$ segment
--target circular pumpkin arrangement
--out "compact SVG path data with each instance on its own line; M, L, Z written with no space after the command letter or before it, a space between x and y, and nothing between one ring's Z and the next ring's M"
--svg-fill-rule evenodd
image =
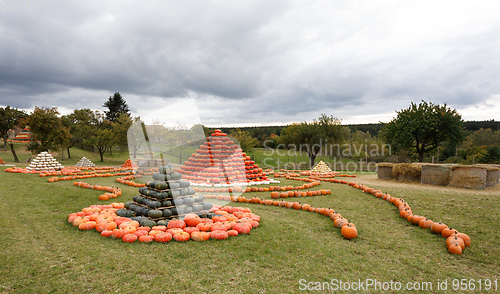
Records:
M184 220L178 219L170 219L166 226L162 225L151 226L143 226L137 221L130 218L118 216L116 213L119 209L124 209L124 203L115 203L108 205L93 205L85 208L79 212L68 215L68 223L79 228L81 230L90 231L95 230L105 237L111 237L117 239L121 239L123 242L130 243L138 242L143 243L149 243L154 241L158 243L166 243L171 241L172 239L178 242L183 242L191 240L199 242L206 241L210 239L222 240L242 234L249 234L251 230L259 226L260 217L247 208L241 207L223 207L215 205L211 211L221 217L203 218L195 214L188 214L184 216Z

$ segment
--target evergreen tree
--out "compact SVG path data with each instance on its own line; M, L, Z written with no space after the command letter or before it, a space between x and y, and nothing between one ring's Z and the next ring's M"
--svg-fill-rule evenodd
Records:
M117 122L116 121L122 112L130 116L130 111L128 106L126 102L120 94L121 93L117 92L112 96L110 96L108 100L104 103L103 107L107 107L110 111L104 111L106 116L106 119L113 122Z

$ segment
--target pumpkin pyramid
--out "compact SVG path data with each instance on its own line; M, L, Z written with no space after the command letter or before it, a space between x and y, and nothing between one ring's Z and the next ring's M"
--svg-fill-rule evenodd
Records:
M176 171L172 164L160 167L156 173L152 176L154 180L145 183L146 186L139 189L140 195L133 196L133 201L125 202L125 208L117 211L116 214L123 217L128 217L139 222L141 226L146 226L167 225L169 220L173 218L178 218L182 219L186 214L193 213L200 215L202 217L210 217L209 210L213 207L213 203L204 201L204 196L196 194L188 181L182 179L182 175Z
M95 164L85 157L82 157L80 161L74 166L76 167L95 167Z
M1 157L0 160L0 165L5 165L5 163Z
M60 170L64 168L52 155L45 151L38 154L35 159L32 160L30 164L26 169L29 170L41 171L48 170Z
M138 167L138 166L129 159L127 159L127 161L120 167L125 168L127 168L134 169Z
M328 165L325 162L321 161L319 163L315 165L313 169L311 170L312 172L327 173L331 173L332 171Z
M219 130L216 130L188 159L184 164L179 171L188 180L195 185L225 185L236 184L259 183L269 183L269 180L265 172L248 156L243 152L241 148L224 133Z

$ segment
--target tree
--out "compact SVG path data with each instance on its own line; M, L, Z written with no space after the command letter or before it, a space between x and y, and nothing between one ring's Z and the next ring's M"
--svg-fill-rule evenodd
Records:
M229 136L238 140L240 146L243 151L248 152L256 145L258 144L258 139L251 136L251 134L247 131L243 131L238 128L235 129L230 131Z
M101 160L101 162L104 161L103 157L104 153L110 145L114 140L113 126L113 122L106 119L105 115L104 115L98 111L94 111L96 112L92 112L90 123L83 128L84 140L84 144L91 145L95 147L99 153Z
M323 151L323 147L328 143L332 144L335 143L340 143L344 138L340 120L331 116L330 117L322 113L318 119L314 119L312 123L305 122L292 124L282 131L280 138L289 149L297 150L297 146L299 146L298 150L303 151L305 150L308 155L310 162L310 166L312 167L318 154L319 154Z
M104 103L103 107L106 107L110 110L106 111L105 110L106 119L110 121L115 122L122 113L126 114L126 115L130 116L130 111L128 106L126 102L120 94L121 93L117 92L112 96L110 96L108 100Z
M8 137L8 131L12 129L19 124L20 120L26 117L28 115L24 111L20 111L16 108L10 108L10 105L4 108L0 108L0 135L4 142L4 150L6 150L7 141ZM9 145L14 158L14 162L19 162L19 160L16 153L12 142L10 142Z
M392 144L395 149L399 148L406 149L415 148L419 158L419 162L423 162L425 153L435 149L446 141L451 146L456 146L464 140L463 121L460 114L455 110L443 105L437 105L423 101L418 105L412 102L410 107L396 112L398 116L385 125L381 132L381 137L385 139L386 143Z
M42 151L54 150L58 150L68 146L71 136L69 127L64 126L56 107L52 108L40 108L36 105L32 114L22 120L25 125L29 126L31 134L30 142L27 145L27 149L34 153L38 153Z
M70 133L72 136L67 147L68 158L70 158L70 148L74 146L76 143L80 143L83 149L84 131L84 127L90 124L93 116L93 111L87 108L84 109L77 109L73 111L73 113L66 115L62 116L63 125L69 128Z

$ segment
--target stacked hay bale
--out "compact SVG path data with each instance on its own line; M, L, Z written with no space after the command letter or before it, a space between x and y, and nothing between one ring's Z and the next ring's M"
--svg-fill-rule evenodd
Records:
M80 161L74 166L78 167L95 167L95 164L85 157L82 157Z
M421 183L426 184L437 185L444 186L449 185L450 181L451 171L451 165L426 164L422 165L421 178Z
M497 166L490 164L478 164L474 166L481 167L482 167L486 168L487 172L486 177L486 183L485 187L495 187L498 182L499 182L500 176L500 170L499 166Z
M397 179L399 181L416 181L420 182L421 180L421 175L422 165L420 164L416 164L402 163L400 164L395 164L392 169L393 177Z
M60 170L64 168L56 159L52 157L52 155L47 152L42 152L37 155L35 159L32 160L30 164L26 169L29 170L43 171L44 170Z
M395 164L393 163L382 162L377 164L377 173L378 179L386 179L391 180L389 179L394 179L394 175L393 174L392 169Z
M484 189L486 186L487 168L480 166L473 166L457 165L451 167L452 171L451 176L450 185L454 187L466 188L475 189Z
M331 173L332 171L328 165L325 162L321 161L319 163L315 165L313 169L311 170L312 172L327 173Z

